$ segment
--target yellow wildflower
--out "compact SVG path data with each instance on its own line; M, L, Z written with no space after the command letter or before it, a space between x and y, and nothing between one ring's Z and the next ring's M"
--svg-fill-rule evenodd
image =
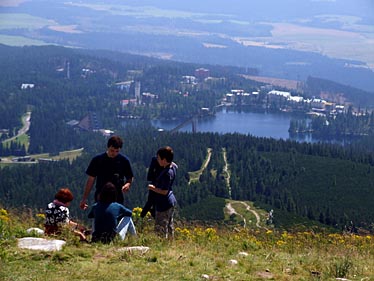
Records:
M43 220L45 219L45 214L39 213L35 215L37 216L36 217Z
M275 243L279 246L283 246L282 245L286 244L286 242L282 240L279 240Z
M142 208L138 207L134 207L132 211L133 211L132 216L134 218L140 218L140 215L142 211Z
M218 236L216 234L216 230L212 228L207 228L205 231L206 236L209 240L213 240L218 238Z
M11 219L9 219L9 215L7 211L7 210L1 208L0 211L0 220L6 222L7 222Z

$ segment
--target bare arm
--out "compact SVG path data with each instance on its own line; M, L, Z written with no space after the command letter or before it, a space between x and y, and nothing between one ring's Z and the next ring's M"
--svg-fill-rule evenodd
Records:
M68 225L72 227L73 231L74 230L84 231L85 229L86 228L82 225L80 225L76 222L69 220Z
M89 195L94 184L96 178L92 176L88 176L86 183L84 192L83 197L80 203L80 208L84 210L87 209L88 205L87 205L86 201Z
M163 195L167 195L169 191L170 190L164 190L160 188L158 188L155 186L151 184L149 184L148 187L148 189L153 191L159 194Z
M133 178L132 178L128 180L127 180L123 186L122 187L122 192L126 192L129 191L131 184L133 180Z

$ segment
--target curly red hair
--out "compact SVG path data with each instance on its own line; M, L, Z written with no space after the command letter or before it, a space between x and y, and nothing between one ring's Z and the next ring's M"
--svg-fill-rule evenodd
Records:
M67 203L72 201L74 197L72 193L69 188L61 188L55 195L55 199L63 203Z

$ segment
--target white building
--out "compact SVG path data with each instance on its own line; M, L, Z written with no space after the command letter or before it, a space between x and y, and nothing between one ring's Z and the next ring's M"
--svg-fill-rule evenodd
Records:
M326 106L326 101L322 99L317 98L313 98L311 102L311 104L312 108L322 110L324 110Z
M35 85L33 84L23 83L22 85L21 83L21 88L22 90L26 89L30 89L34 88Z
M290 96L291 98L291 96L290 92L286 92L282 91L273 90L269 92L268 93L269 96L281 97L285 99L288 99Z

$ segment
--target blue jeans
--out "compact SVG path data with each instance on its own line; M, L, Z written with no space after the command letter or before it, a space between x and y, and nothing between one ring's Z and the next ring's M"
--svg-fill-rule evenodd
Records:
M122 218L118 224L116 230L117 233L123 241L125 238L128 231L131 235L136 235L136 230L133 222L131 217L127 216L126 216Z

